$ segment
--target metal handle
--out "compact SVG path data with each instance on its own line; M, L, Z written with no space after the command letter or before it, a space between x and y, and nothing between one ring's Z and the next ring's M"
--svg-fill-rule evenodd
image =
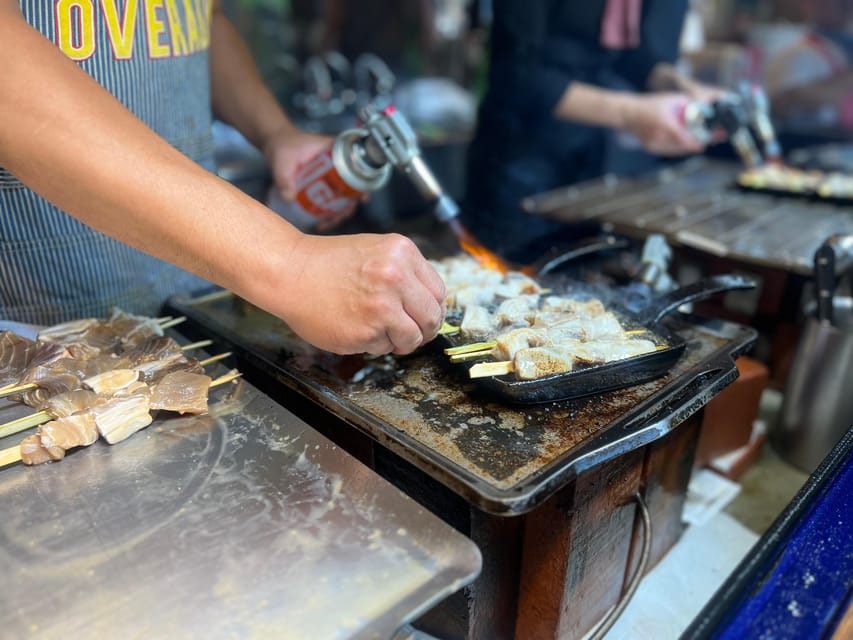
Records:
M626 239L610 235L603 237L596 237L583 240L572 246L565 249L551 251L521 270L531 275L540 276L545 275L555 270L562 265L588 255L611 249L623 249L628 247L630 242Z
M833 320L833 301L836 285L835 268L835 250L832 244L826 243L817 249L814 258L814 270L815 284L817 291L817 318L821 323L832 324Z
M724 274L709 277L654 298L648 306L635 314L635 318L644 326L652 326L682 305L695 301L702 300L717 294L737 290L751 289L756 287L757 283L751 278L736 274Z

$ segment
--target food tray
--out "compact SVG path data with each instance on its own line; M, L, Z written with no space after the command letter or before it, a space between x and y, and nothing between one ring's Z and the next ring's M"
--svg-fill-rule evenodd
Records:
M661 322L664 317L685 303L706 298L719 293L739 289L754 288L754 283L749 279L734 275L721 275L704 279L654 299L637 314L614 306L609 307L626 330L643 330L642 337L651 340L659 347L656 351L598 365L585 365L566 372L529 380L519 380L512 373L471 379L475 386L502 400L520 404L531 404L573 399L628 387L652 380L666 374L675 364L684 352L686 344L682 337L672 332ZM458 347L470 342L457 334L446 334L441 337L449 347ZM470 367L471 361L453 364Z

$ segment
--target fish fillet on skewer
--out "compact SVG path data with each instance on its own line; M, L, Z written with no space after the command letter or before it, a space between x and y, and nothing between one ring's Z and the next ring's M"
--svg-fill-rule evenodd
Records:
M585 301L581 301L573 298L554 296L548 296L543 301L541 307L542 312L558 312L572 316L593 317L605 313L606 309L600 299L595 298Z
M114 396L109 403L93 407L92 411L97 429L103 438L110 444L114 444L123 440L149 425L153 420L150 411L150 404L149 393L146 388L144 391L125 396Z
M539 298L539 294L527 294L507 299L500 303L493 315L497 324L501 326L529 326L534 320Z
M521 328L510 331L495 338L495 345L492 351L492 356L498 360L513 360L516 354L520 350L535 347L551 346L553 343L545 333L540 331L528 328Z
M151 410L167 410L176 412L180 414L203 414L208 412L208 393L212 379L206 375L184 371L176 371L166 375L156 384L151 388L150 405Z
M21 461L27 465L36 465L64 457L64 450L58 458L53 458L48 449L44 447L38 434L33 434L21 440L20 445L20 449Z
M633 339L629 340L601 340L589 342L575 342L566 344L565 348L571 351L578 361L592 364L605 363L637 356L656 351L657 347L655 343L649 340L641 339Z
M83 385L99 395L108 396L112 396L127 390L130 385L139 381L139 371L132 369L114 369L83 380Z
M592 341L605 339L612 340L624 340L626 336L624 329L616 316L609 311L592 317L575 317L555 324L545 325L534 323L533 327L537 329L543 329L554 343L561 343L573 340Z
M0 331L0 385L19 384L23 373L30 368L45 365L70 355L64 346L45 342L29 340L10 331Z
M460 326L460 335L467 340L480 340L489 337L495 330L495 321L491 313L484 306L478 305L468 305L465 309Z
M77 447L91 445L98 439L98 432L94 417L91 412L87 411L48 422L39 427L38 433L42 446L47 449L53 459L61 459L64 455L66 450Z
M564 373L572 371L574 366L574 357L571 352L560 346L551 346L549 347L536 347L518 350L513 359L513 370L517 378L524 380L530 380L559 373Z

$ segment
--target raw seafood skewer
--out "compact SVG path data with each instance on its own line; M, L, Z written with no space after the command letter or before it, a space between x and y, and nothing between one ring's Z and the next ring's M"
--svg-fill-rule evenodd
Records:
M28 382L23 384L13 385L8 385L0 390L0 398L5 397L26 391L38 388L40 385L36 382ZM205 340L181 346L180 350L185 352L193 349L208 346L213 342L209 340ZM230 352L217 356L213 356L217 359L222 359L230 355ZM213 362L217 360L208 359L205 363ZM119 364L120 358L118 358L115 364ZM25 373L24 377L28 376Z
M22 460L27 464L36 464L50 460L57 460L63 458L66 449L81 446L87 446L93 443L97 438L98 432L109 444L114 444L128 437L138 430L150 424L151 420L142 420L145 424L127 433L122 432L119 439L110 438L111 432L105 433L97 422L97 418L93 418L94 427L89 422L89 418L80 414L75 414L66 418L66 425L59 425L60 421L54 421L59 426L67 426L71 424L76 438L73 442L60 444L56 442L56 435L48 428L51 423L40 428L40 433L24 438L19 444L0 451L0 467ZM210 382L208 388L221 385L233 381L242 375L239 371L233 370L228 373ZM123 396L123 399L132 398L132 396Z
M0 332L0 381L3 385L3 390L19 384L20 371L36 366L48 364L58 359L71 357L65 346L28 339L13 332L7 330Z
M0 438L6 437L46 422L57 418L56 411L52 412L47 410L41 410L34 413L8 422L4 424L0 425ZM197 364L202 367L224 359L232 355L232 352L225 352L200 361ZM49 405L52 399L47 400ZM69 393L75 393L75 391L70 391ZM61 396L65 394L57 394Z

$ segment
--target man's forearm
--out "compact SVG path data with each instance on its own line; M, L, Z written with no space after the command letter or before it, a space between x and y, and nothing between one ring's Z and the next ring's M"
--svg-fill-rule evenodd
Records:
M287 115L264 83L247 47L236 29L217 4L213 12L210 54L212 101L213 111L217 117L238 129L248 140L261 150L272 134L294 127Z
M226 287L246 290L252 279L262 282L275 279L274 267L252 258L260 253L251 246L274 239L284 250L299 234L258 203L194 163L159 137L39 33L24 22L14 0L0 0L0 59L5 60L0 80L0 164L39 194L87 224L138 249L175 264Z

